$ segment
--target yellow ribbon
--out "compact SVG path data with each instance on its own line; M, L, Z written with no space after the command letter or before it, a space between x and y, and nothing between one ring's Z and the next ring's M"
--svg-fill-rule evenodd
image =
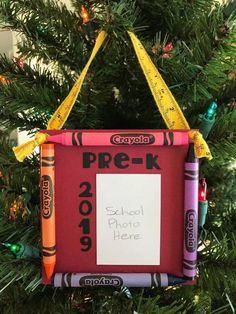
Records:
M205 157L209 159L209 160L213 159L209 148L205 140L204 140L202 135L199 131L191 130L188 134L190 139L191 139L194 144L195 157L196 156L199 158Z
M155 100L157 106L166 124L169 129L180 129L191 130L185 118L181 109L155 66L143 46L134 33L128 32L135 50L138 60L146 78L152 94ZM88 61L67 97L64 100L55 112L49 121L47 127L48 130L58 130L62 128L68 117L72 109L77 98L89 67L103 43L108 33L101 31L97 38L91 55ZM37 146L47 141L47 135L42 133L37 133L34 140L32 140L13 149L18 161L23 161L25 157L31 154L35 148ZM190 131L189 134L190 139L194 142L195 153L198 158L206 157L209 159L213 159L207 144L199 131Z
M148 83L150 89L155 100L155 102L166 124L169 129L185 129L190 130L189 124L185 118L182 111L174 97L157 69L142 44L133 32L128 32L130 37L140 65L142 69ZM203 138L200 132L196 131L189 131L189 137L194 143L195 155L199 158L205 157L210 160L213 158L206 142Z
M181 109L175 99L159 72L146 51L144 47L134 33L128 32L130 37L140 65L142 69L147 81L156 104L166 124L169 129L190 129L189 125L184 116Z
M107 35L106 31L101 31L98 36L95 43L92 53L87 63L81 73L79 77L74 85L68 95L55 112L49 121L47 127L48 130L57 130L62 128L68 117L72 109L77 98L89 67L105 39Z
M35 148L41 144L45 143L47 140L47 134L38 132L38 133L35 134L35 138L25 143L13 148L13 150L17 160L21 162L23 162L24 159L33 152Z

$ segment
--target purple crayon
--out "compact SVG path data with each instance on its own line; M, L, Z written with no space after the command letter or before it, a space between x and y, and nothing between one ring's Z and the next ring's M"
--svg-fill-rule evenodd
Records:
M104 286L123 287L121 286L130 287L165 287L180 284L186 281L183 277L178 277L164 273L55 273L51 283L56 287L91 287Z
M197 256L197 241L198 219L198 183L199 165L198 158L195 157L194 150L194 146L191 142L189 148L185 164L185 172L184 176L185 182L185 188L184 211L184 246L183 269L183 275L189 279L193 280L196 276Z

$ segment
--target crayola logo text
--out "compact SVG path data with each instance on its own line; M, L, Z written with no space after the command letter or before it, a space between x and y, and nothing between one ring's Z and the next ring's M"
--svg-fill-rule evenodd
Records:
M186 212L185 221L185 246L187 250L187 251L191 253L195 251L197 243L196 224L196 214L194 210L191 209Z
M114 134L111 138L110 140L112 144L117 145L144 145L153 144L155 141L155 139L153 135L151 134L140 134L128 133L126 134Z
M89 276L84 276L80 278L79 282L80 286L118 286L116 287L124 285L123 284L123 279L117 276L101 275L91 275Z
M41 206L43 213L43 218L47 219L51 217L53 210L53 187L51 177L47 175L43 175L42 177L41 188Z

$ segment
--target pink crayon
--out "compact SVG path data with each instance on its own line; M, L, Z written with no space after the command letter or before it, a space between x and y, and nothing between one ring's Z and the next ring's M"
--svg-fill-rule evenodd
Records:
M131 131L121 132L93 132L81 131L79 132L65 132L55 135L50 135L48 138L48 142L57 143L68 146L116 146L139 145L160 146L185 145L189 144L188 132L179 132L169 131L165 132L159 131L160 132L154 131L146 131L140 132L136 131L130 132Z
M185 183L185 189L184 212L184 246L183 269L183 275L188 278L192 280L196 277L197 257L197 242L198 220L198 181L199 163L197 158L195 157L193 144L191 143L189 146L187 157L185 164L185 171L184 175Z

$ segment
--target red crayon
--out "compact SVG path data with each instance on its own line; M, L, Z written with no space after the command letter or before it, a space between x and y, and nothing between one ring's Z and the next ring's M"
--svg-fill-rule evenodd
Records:
M89 132L85 131L75 132L65 132L55 135L51 135L47 138L48 142L57 143L68 146L118 146L137 145L160 146L164 146L187 145L189 142L188 132L162 131L145 131L141 131L129 132L131 131L113 132L104 132Z

